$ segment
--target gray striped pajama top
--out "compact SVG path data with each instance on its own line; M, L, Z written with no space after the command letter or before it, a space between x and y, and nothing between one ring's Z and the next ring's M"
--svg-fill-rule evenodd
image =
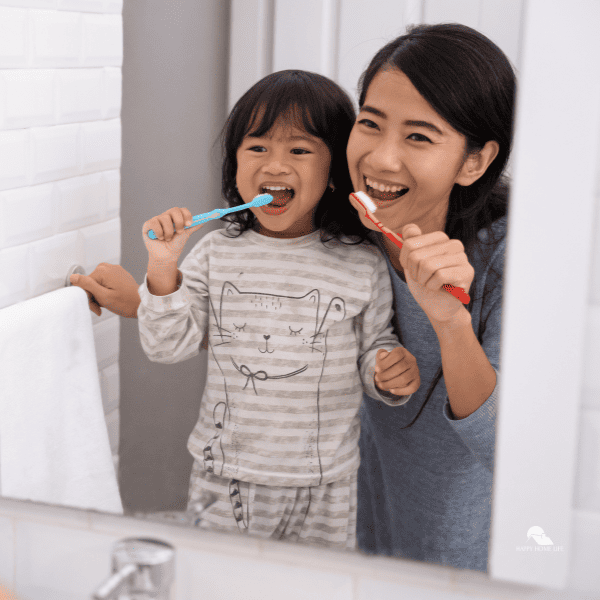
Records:
M368 245L346 245L336 240L322 244L319 231L295 239L270 238L249 230L238 237L230 237L223 228L206 234L183 261L180 268L183 277L180 289L165 297L152 296L145 281L140 288L141 303L138 314L141 343L149 359L156 362L175 363L197 355L208 328L208 373L198 421L188 441L188 449L204 470L216 475L271 486L310 487L340 480L355 473L359 464L358 440L360 431L358 412L364 389L369 396L396 407L405 403L411 396L384 396L377 391L373 378L377 350L381 348L390 351L401 344L391 329L392 293L388 268L378 248Z

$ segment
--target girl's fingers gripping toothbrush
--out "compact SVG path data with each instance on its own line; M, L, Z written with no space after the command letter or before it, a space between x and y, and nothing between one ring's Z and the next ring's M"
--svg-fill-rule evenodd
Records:
M365 209L366 217L376 225L397 247L401 249L403 245L400 239L403 236L394 233L383 225L373 214L377 209L377 207L365 192L354 192L350 195ZM470 296L466 293L464 289L445 283L442 287L465 305L470 302Z
M216 209L212 211L198 215L193 217L192 224L188 226L184 227L184 229L188 229L204 223L208 221L220 218L225 215L233 212L266 205L273 201L273 196L269 194L260 194L254 198L251 202L238 206L226 209ZM158 239L154 231L151 229L147 232L149 238L154 240Z

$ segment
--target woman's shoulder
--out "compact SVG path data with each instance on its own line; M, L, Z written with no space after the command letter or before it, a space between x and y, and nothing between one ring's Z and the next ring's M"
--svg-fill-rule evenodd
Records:
M503 283L506 245L507 237L507 217L504 216L499 218L486 227L480 229L477 234L477 241L473 246L470 261L476 273L476 277L483 283L486 289L497 288L501 290Z

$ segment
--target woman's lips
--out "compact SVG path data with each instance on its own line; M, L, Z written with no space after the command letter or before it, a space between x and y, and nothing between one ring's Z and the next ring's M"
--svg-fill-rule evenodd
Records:
M367 184L363 177L367 195L371 198L378 207L381 208L389 206L409 192L409 188L405 188L397 192L383 192L372 187Z

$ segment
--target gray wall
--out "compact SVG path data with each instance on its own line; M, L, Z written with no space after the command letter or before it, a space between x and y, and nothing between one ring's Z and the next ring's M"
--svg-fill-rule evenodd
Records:
M122 241L122 264L141 284L147 268L147 253L141 237L142 225L146 220L174 206L186 206L195 214L221 206L219 145L214 145L226 116L229 15L229 2L201 0L146 0L123 3L124 51L123 74L121 197ZM183 509L187 500L187 488L192 461L186 447L187 437L196 423L206 372L206 353L178 365L159 365L149 361L140 347L137 320L122 318L120 356L121 413L119 482L125 511ZM206 226L188 241L189 250L207 231L220 226L218 222L210 227Z

